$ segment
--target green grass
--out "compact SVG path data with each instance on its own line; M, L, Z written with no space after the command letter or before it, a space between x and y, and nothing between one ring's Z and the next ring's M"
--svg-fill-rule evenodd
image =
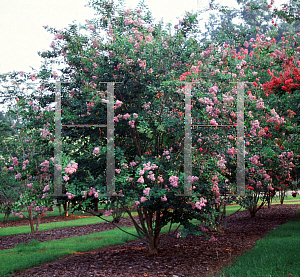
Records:
M58 228L66 227L81 226L90 224L94 224L102 222L107 222L95 216L92 217L82 218L74 220L48 223L40 224L39 229L39 231L43 231ZM5 236L10 235L21 234L30 233L31 231L28 221L28 225L23 226L13 227L0 228L0 236ZM240 207L241 206L228 206L226 209L227 214L233 213L237 211ZM105 219L111 221L113 220L112 216L110 216ZM133 216L137 215L137 211L133 211L132 214ZM124 217L128 217L128 214L125 214Z
M12 249L0 251L0 276L6 276L13 273L14 270L23 270L30 267L39 265L46 262L50 262L62 257L73 253L86 251L106 246L126 243L126 242L137 239L136 238L123 232L119 229L91 234L89 235L46 242L41 243L33 240L28 245L20 244L16 247ZM98 217L90 217L64 222L40 224L40 230L45 230L47 229L68 226L77 226L102 222ZM0 229L0 235L8 234L29 232L29 226L21 226L19 227L9 227ZM240 206L229 206L226 213L232 213L238 210ZM136 234L135 227L129 228L123 227L121 228L131 233ZM168 232L169 224L162 229L162 233ZM178 224L172 226L171 230L175 230L177 228ZM111 216L106 219L112 220ZM24 230L19 228L24 227Z
M72 254L77 252L81 252L99 248L101 247L113 245L123 244L129 241L135 240L136 238L117 229L108 231L96 233L84 236L63 239L49 242L51 241L41 243L37 241L32 241L29 245L21 244L12 249L0 251L0 276L7 276L11 274L16 270L23 270L30 267L37 266L43 263L54 261L64 256ZM124 227L125 230L136 235L136 231L134 227L128 228ZM162 229L162 233L168 232L168 226L166 226ZM179 224L172 226L172 230L176 229Z
M8 276L16 270L22 270L48 262L54 261L60 258L77 252L81 252L111 245L123 244L129 241L135 240L136 238L117 229L108 231L82 236L41 243L33 240L28 245L20 244L16 247L12 249L0 251L0 276ZM281 272L287 272L285 268L292 268L288 273L294 274L295 276L300 276L299 254L300 244L300 219L297 218L273 231L264 239L267 239L272 234L282 228L284 229L267 242L268 248L259 241L256 246L258 254L254 254L252 258L246 258L246 267L239 266L237 261L237 269L232 268L227 270L235 270L236 273L224 272L222 276L287 276L289 275L273 275L274 268L270 269L271 271L266 274L267 270L261 270L261 267L269 266L271 260L277 259L274 266L282 265L279 269L284 268ZM102 222L101 218L93 217L84 218L65 222L57 222L41 224L40 230L44 230L63 227L78 226ZM29 226L22 226L18 227L11 227L0 229L0 235L29 232ZM241 208L237 205L233 205L226 208L226 214L234 213ZM260 267L260 271L253 271L253 267L252 263L258 263L257 256L264 252L266 257L263 256L259 258L260 266L255 266L256 270ZM135 228L121 227L125 230L131 233L136 234ZM168 231L168 225L162 229L162 234ZM281 255L284 248L288 255ZM173 225L172 230L176 229L178 225ZM276 248L280 252L274 254ZM296 251L289 251L294 247ZM291 224L287 227L283 227L287 224ZM112 220L111 216L106 219ZM262 274L260 275L250 275L252 274Z
M245 276L250 277L280 277L292 275L297 277L300 276L300 217L293 219L274 230L270 231L266 237L258 241L253 249L245 253L234 261L233 266L224 268L218 277L241 277Z
M74 220L48 223L40 224L39 229L39 231L43 231L58 228L66 227L81 226L90 224L94 224L102 222L107 222L95 216L92 217L82 218ZM28 221L28 225L24 226L12 227L0 228L0 236L4 236L11 235L28 233L32 232L31 231ZM104 219L111 221L112 221L114 217L110 216ZM132 214L137 216L137 212L134 211ZM128 215L123 216L127 218Z
M54 206L53 209L55 211L51 212L46 212L47 217L60 216L59 212L58 207ZM80 211L76 211L73 213L71 213L71 207L69 213L71 215L86 215L89 213L84 213ZM21 218L17 216L12 216L14 215L10 214L9 218L9 222L11 220L21 220ZM5 215L4 213L0 213L0 221L2 221L3 220ZM104 204L100 205L99 203L99 209L104 209ZM28 212L25 212L24 210L23 214L27 217L28 217ZM62 213L63 212L63 208L61 208Z

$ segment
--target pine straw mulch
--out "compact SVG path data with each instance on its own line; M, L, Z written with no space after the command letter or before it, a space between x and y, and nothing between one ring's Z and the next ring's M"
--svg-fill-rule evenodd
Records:
M150 256L144 243L139 240L132 241L122 245L110 246L71 255L62 258L56 261L43 264L39 266L33 267L20 272L15 272L14 276L116 276L120 277L147 276L191 276L210 276L217 273L224 266L231 264L232 260L247 251L251 250L257 241L266 236L268 231L272 230L285 223L291 219L298 216L297 212L300 207L300 204L295 205L273 205L269 210L266 206L258 212L255 218L250 218L248 211L240 211L228 216L227 223L227 229L222 233L208 232L209 235L215 237L216 241L210 242L203 237L189 237L179 240L174 232L165 241L161 247L159 253L154 256ZM41 233L39 238L41 241L57 239L66 237L83 235L91 233L95 230L98 232L113 228L110 223L100 223L79 227L61 228L60 232L56 230L48 230ZM18 237L23 235L14 235L16 236L2 237L1 245L12 245L18 242ZM119 224L129 223L129 221L123 218ZM162 234L161 239L167 238L167 234ZM6 244L5 240L12 240Z

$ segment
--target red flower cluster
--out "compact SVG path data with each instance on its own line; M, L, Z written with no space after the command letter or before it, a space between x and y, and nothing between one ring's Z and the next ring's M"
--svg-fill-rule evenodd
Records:
M283 65L284 69L284 73L279 73L279 77L274 76L274 74L268 71L269 75L272 76L272 80L270 82L268 81L264 84L262 85L265 93L267 96L273 93L274 93L274 89L278 89L289 92L290 93L295 90L300 89L300 69L295 66L292 62L293 58L291 58L287 63Z
M186 80L186 76L188 75L192 75L192 73L190 72L185 72L180 76L179 80L182 81Z

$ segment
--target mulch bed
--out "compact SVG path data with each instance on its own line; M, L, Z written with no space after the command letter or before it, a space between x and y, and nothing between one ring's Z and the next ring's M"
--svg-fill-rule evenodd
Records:
M215 237L217 241L209 242L205 237L195 237L189 236L181 240L176 238L176 233L172 232L170 237L165 234L161 235L162 240L166 238L157 255L149 255L145 244L140 239L122 245L110 246L71 255L50 263L46 263L14 274L14 276L114 276L122 277L155 276L196 276L208 276L217 273L222 267L230 264L234 258L253 248L257 240L266 236L268 231L276 228L297 216L300 205L274 205L269 210L266 206L258 212L255 218L250 218L248 211L241 211L228 216L227 228L223 233L209 232L208 234ZM43 241L57 239L74 236L84 235L90 233L103 231L115 228L109 223L101 223L79 227L62 228L60 233L56 229L40 232L39 240ZM23 235L2 237L0 243L9 248L20 241ZM122 225L130 223L128 219L123 218L120 223Z

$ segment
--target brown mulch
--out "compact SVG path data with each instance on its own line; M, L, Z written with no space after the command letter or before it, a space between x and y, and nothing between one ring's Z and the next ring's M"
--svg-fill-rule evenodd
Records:
M266 206L258 212L255 218L250 218L248 211L241 211L228 216L227 225L227 229L222 233L208 232L209 236L214 236L217 240L213 242L209 242L205 237L189 237L179 240L174 232L166 240L161 246L158 254L153 256L149 255L145 244L139 240L132 241L122 245L110 246L80 253L76 253L60 259L54 262L44 264L15 273L14 276L114 276L122 277L145 276L196 276L207 276L217 272L224 266L230 264L233 259L239 256L246 251L252 249L256 241L266 236L269 231L297 216L300 205L274 205L269 210ZM44 238L43 231L38 239L47 238L47 240L58 239L66 237L84 235L90 233L106 230L110 228L110 223L100 223L81 227L59 228L64 232L57 232L57 230L47 230ZM12 245L17 242L19 235L14 235L8 239L15 242L6 243L3 236L0 245ZM130 223L123 218L119 224ZM167 238L167 234L162 234L161 239Z

